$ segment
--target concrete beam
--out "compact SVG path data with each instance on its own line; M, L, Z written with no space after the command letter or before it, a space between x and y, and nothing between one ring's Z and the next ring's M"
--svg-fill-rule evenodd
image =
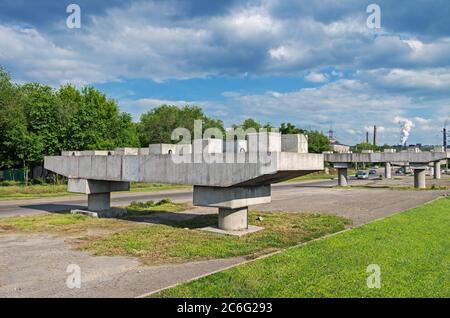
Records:
M269 203L271 202L271 189L270 185L261 185L259 186L233 187L224 188L216 187L194 186L193 197L193 204L197 206L202 206L223 208L230 209L236 209L258 204Z
M95 180L83 179L78 179L70 178L68 181L68 192L88 194L108 193L116 191L129 191L130 187L130 182L110 181Z
M308 153L308 139L306 135L298 134L284 134L286 135L281 135L281 152L285 152Z

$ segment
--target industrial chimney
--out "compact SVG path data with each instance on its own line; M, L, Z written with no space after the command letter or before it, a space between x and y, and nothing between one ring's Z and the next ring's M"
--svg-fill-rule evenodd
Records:
M443 130L443 143L444 151L447 151L447 131L445 127Z
M374 130L373 141L373 145L375 145L376 147L377 143L377 127L378 126L374 125Z

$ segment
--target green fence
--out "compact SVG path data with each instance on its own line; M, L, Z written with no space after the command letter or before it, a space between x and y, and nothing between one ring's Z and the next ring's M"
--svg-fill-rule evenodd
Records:
M12 169L8 170L0 171L0 180L7 181L16 181L23 182L25 179L25 173L23 169Z

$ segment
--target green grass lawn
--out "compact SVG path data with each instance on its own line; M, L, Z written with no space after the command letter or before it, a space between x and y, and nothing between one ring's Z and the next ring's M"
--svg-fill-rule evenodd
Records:
M71 195L72 196L78 194L67 192L67 184L56 185L48 184L44 184L42 185L31 185L27 186L21 185L16 185L0 186L0 200L8 200L33 199L47 197L58 197ZM159 191L183 189L190 189L193 187L186 185L174 185L150 183L136 183L132 182L130 188L130 192L146 192Z
M375 222L320 240L282 252L278 254L199 279L164 291L154 296L167 297L450 297L450 198L443 198L433 202ZM365 272L369 264L379 264L381 271L381 288L367 288L367 279L371 273Z

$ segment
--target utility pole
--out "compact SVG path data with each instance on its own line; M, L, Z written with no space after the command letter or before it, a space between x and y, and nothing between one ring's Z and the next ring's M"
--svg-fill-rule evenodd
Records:
M448 138L446 126L447 125L447 121L445 121L443 131L443 142L444 152L447 152L447 136ZM447 158L446 163L446 173L448 173L448 161L449 161Z

